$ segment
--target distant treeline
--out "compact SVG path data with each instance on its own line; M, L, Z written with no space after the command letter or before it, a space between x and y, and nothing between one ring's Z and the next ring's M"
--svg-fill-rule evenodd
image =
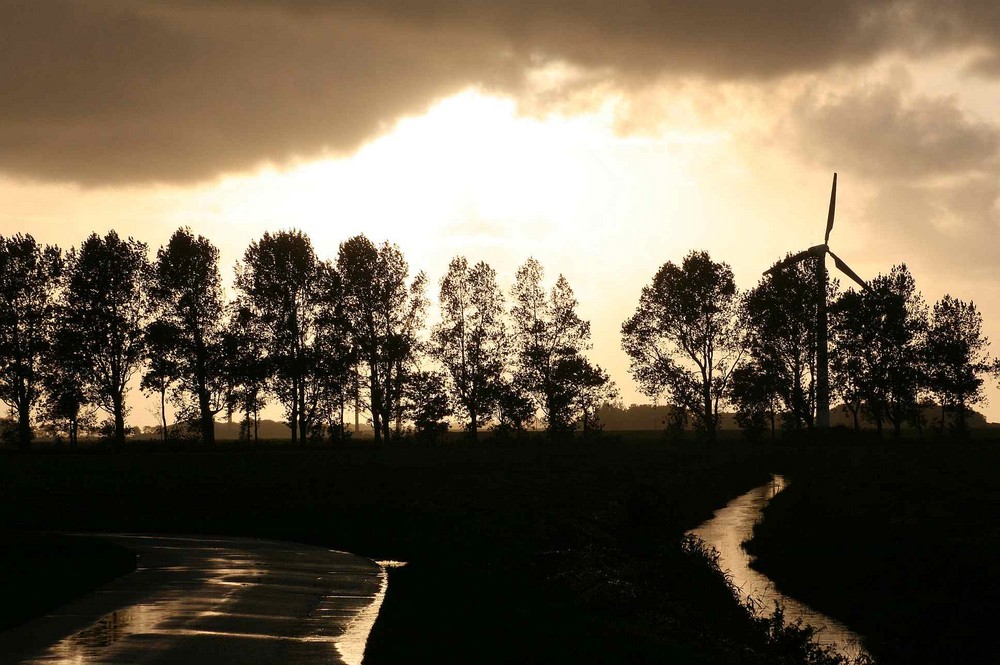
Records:
M598 417L605 431L641 431L678 429L687 430L696 430L695 419L677 407L667 405L633 404L627 407L611 404L605 404L598 410ZM840 404L833 408L831 414L831 426L853 428L853 415L846 405ZM941 413L940 405L928 402L921 405L922 418L908 424L912 429L916 429L916 423L921 422L926 426L935 424ZM966 426L971 429L1000 428L1000 424L989 423L983 414L970 409L966 417ZM741 429L737 412L719 412L719 430L732 430ZM874 429L878 426L862 414L859 424L863 429ZM954 425L954 414L948 413L945 425Z
M260 413L271 399L283 407L292 442L350 436L349 411L363 410L377 442L408 434L432 438L458 421L474 439L481 428L490 426L499 436L512 435L537 422L553 435L592 430L598 405L617 397L607 373L583 356L590 345L590 325L578 316L574 293L562 275L547 289L542 266L532 258L523 263L506 297L491 266L455 257L439 286L439 323L427 328L426 275L414 275L396 244L376 245L361 234L342 242L335 261L319 260L307 235L295 230L267 233L251 244L235 267L235 299L225 301L217 249L209 240L181 227L151 261L146 244L116 234L92 235L70 251L37 243L29 234L0 239L0 292L6 305L0 313L0 398L11 408L11 424L3 430L5 438L27 448L39 426L75 445L82 431L121 444L135 429L126 426L126 395L134 377L159 406L161 437L193 436L211 444L219 417L241 416L241 437L259 438ZM174 407L175 423L168 422L168 404Z
M649 399L672 405L660 415L651 407L619 408L617 390L605 370L589 361L590 324L579 317L573 290L562 275L547 289L541 263L529 258L504 290L490 265L455 256L438 286L438 323L428 327L427 279L422 271L413 276L398 246L356 235L340 244L336 260L319 260L308 237L300 231L269 232L251 243L235 266L234 299L224 298L217 247L183 227L151 258L146 244L109 231L65 252L21 234L0 241L0 397L12 414L2 437L24 448L39 429L75 444L82 431L122 445L128 433L126 395L134 378L159 407L161 435L215 441L218 419L239 416L241 438L258 439L261 412L272 400L283 408L291 442L349 437L353 410L362 410L377 442L410 434L431 439L454 425L475 438L484 427L503 437L538 427L557 437L623 427L634 418L646 428L696 429L712 441L728 410L751 437L816 426L818 272L803 261L762 278L756 288L739 292L728 264L714 262L706 252L691 252L680 265L667 261L643 290L636 312L622 325L622 346L632 360L630 372ZM880 431L887 422L898 436L905 425L965 431L972 407L982 402L984 377L998 375L974 304L946 296L928 309L905 265L873 279L868 290L840 292L837 281L829 281L832 395L846 406L855 429L867 420ZM942 406L932 419L925 406L930 400Z

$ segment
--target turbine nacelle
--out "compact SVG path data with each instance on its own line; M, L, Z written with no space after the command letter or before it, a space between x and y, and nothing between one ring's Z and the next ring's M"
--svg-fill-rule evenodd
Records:
M833 182L824 243L816 245L780 261L762 274L769 275L788 266L793 265L807 259L814 258L822 262L827 254L832 257L837 268L843 273L867 291L871 290L867 283L858 276L849 266L830 250L828 243L834 224L836 202L837 174L833 175Z

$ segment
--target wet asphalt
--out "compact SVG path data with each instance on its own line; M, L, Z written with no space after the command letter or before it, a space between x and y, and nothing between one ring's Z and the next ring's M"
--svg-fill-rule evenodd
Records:
M0 634L0 663L170 663L223 665L227 663L336 664L359 664L385 590L386 576L380 565L359 556L301 544L241 538L128 535L106 535L108 539L137 552L137 570L44 616Z

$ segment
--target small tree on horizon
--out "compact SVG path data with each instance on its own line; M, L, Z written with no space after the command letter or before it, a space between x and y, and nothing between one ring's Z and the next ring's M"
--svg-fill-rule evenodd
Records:
M177 350L176 341L180 334L176 327L163 320L157 320L150 323L145 330L145 344L148 356L146 369L143 373L139 388L146 394L156 394L159 398L158 408L161 422L161 438L165 443L168 438L167 407L167 394L179 376L179 364L175 356Z
M950 410L954 415L954 429L959 436L966 434L966 423L969 407L985 402L983 387L985 376L997 377L1000 366L988 353L989 341L982 333L982 316L972 301L964 301L946 295L933 306L924 349L927 367L927 388L938 400L942 408L941 425L943 430L945 411Z

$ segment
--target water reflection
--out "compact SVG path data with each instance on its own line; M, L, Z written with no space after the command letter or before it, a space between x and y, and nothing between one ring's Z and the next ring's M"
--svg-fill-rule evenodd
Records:
M129 633L129 627L135 614L135 607L116 611L99 619L95 624L81 631L68 639L74 646L79 647L86 651L90 649L100 649L110 646Z
M776 590L771 579L750 567L751 558L741 544L751 536L753 527L760 517L761 511L770 499L787 486L783 476L775 475L770 483L760 486L733 500L716 512L712 518L690 532L700 538L719 552L719 563L722 570L728 572L744 600L751 599L766 610L773 607L775 600L784 606L786 621L793 622L799 619L819 630L814 640L823 645L832 647L840 653L851 658L861 653L860 637L841 623Z
M136 572L60 610L60 617L44 617L41 621L100 615L90 625L56 642L26 663L162 662L217 663L221 653L227 662L264 662L361 663L367 638L376 617L387 584L384 568L360 557L309 546L248 539L208 539L132 536L116 536L110 538L138 552L140 564Z

